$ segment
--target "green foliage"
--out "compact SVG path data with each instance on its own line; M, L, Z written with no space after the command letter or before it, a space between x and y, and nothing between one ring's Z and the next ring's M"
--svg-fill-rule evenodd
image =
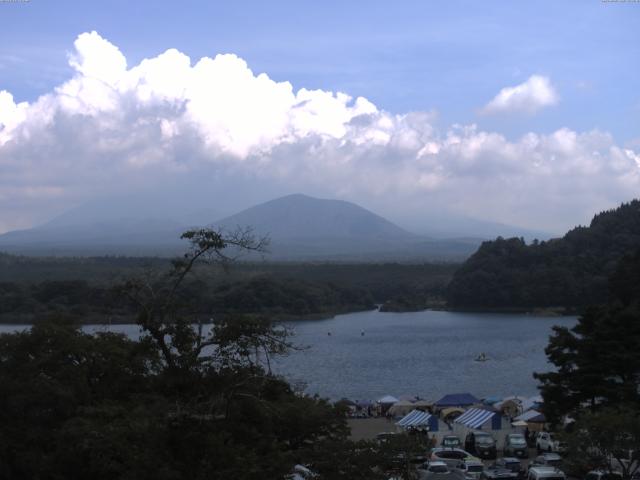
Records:
M626 257L612 277L611 286L611 299L608 304L588 309L573 328L554 327L554 333L545 351L551 363L555 365L558 370L534 376L541 382L540 389L545 401L545 413L551 421L558 422L561 416L567 414L577 418L585 407L594 412L602 407L629 404L640 404L640 307L640 297L629 294L640 290L640 280L637 274L640 269L640 251L633 256Z
M457 308L514 308L565 307L569 309L581 309L589 305L605 302L608 297L607 279L624 256L634 252L640 247L640 200L634 200L613 210L600 213L594 217L589 227L577 227L566 234L563 238L527 245L523 239L514 238L508 239L499 238L491 242L484 242L476 253L469 258L455 274L448 288L447 299L450 305Z
M223 276L216 265L194 264L194 275L183 280L177 300L187 307L194 317L208 318L215 315L235 313L265 315L277 318L306 317L311 318L369 309L376 303L385 303L384 310L420 310L430 306L442 304L445 286L457 266L448 264L405 265L401 264L295 264L236 263ZM73 317L80 323L130 323L135 321L137 306L115 294L112 287L114 283L123 283L125 279L135 278L157 288L164 279L156 273L176 265L160 259L93 258L87 259L43 259L0 255L0 261L6 269L0 269L0 279L7 278L13 281L0 281L0 323L32 323L51 314Z
M45 478L56 479L232 479L248 480L285 478L296 463L308 464L323 478L340 479L381 478L388 456L373 443L349 443L344 408L317 398L297 395L287 383L270 372L270 357L286 353L289 348L287 329L273 325L267 317L243 316L218 316L210 329L192 324L188 299L189 285L187 278L198 260L228 261L223 251L230 244L242 249L262 248L251 236L221 237L205 230L186 235L193 247L166 272L134 278L120 288L137 307L141 336L137 341L114 333L85 334L72 322L58 318L37 323L28 331L0 336L0 478L21 479ZM49 300L62 297L65 287L47 285L38 292Z
M565 462L568 470L577 475L582 476L591 470L600 470L606 472L619 471L625 480L631 479L636 472L640 471L640 414L637 405L630 405L626 408L615 409L611 408L601 410L596 413L586 413L573 425L570 433L564 436L568 446Z

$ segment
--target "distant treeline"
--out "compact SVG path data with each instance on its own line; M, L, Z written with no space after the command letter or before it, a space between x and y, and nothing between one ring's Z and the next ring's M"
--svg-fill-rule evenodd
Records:
M349 264L239 263L226 272L212 266L199 266L194 279L185 284L180 296L194 318L222 314L262 314L277 318L330 316L339 313L372 309L376 303L386 305L386 309L408 310L424 308L435 299L442 301L446 286L457 266L449 264L404 265L400 264ZM1 254L0 260L0 323L30 323L52 314L69 316L85 323L131 322L136 308L116 288L129 278L149 276L168 267L168 260L156 258L101 257L97 258L41 258L19 257Z
M613 210L602 212L594 217L589 227L578 227L568 232L563 238L542 242L535 241L528 246L523 239L513 238L484 242L476 253L469 258L455 274L447 290L448 306L465 309L496 309L519 308L523 309L561 307L569 311L580 310L589 305L607 302L609 294L608 278L614 271L623 257L635 253L640 247L640 201L634 200Z

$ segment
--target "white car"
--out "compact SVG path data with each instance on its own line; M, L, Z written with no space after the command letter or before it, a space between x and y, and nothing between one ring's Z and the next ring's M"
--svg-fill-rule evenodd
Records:
M536 447L539 453L543 451L550 452L562 452L566 450L566 445L562 442L555 438L554 434L549 432L540 432L536 438Z
M417 469L418 477L419 475L420 480L429 480L444 479L449 477L452 472L446 463L442 461L431 461L427 462Z
M453 470L459 471L466 480L479 480L484 470L484 465L481 461L473 460L467 460L459 463Z
M554 467L550 466L536 466L531 468L530 468L527 474L527 480L566 480L566 475L561 471Z

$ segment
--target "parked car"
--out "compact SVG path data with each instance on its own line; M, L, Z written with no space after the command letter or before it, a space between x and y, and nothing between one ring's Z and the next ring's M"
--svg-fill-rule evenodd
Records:
M496 442L494 438L489 434L485 432L469 432L465 439L465 450L484 459L495 459L497 455Z
M550 452L561 452L566 451L566 444L560 441L555 437L553 433L547 432L540 432L536 438L536 447L539 452L545 451Z
M622 480L622 474L618 472L612 471L614 472L607 472L599 470L594 470L589 472L588 472L584 478L584 480Z
M459 463L455 468L455 470L462 474L466 480L479 480L484 469L484 465L482 461L476 460L467 460Z
M461 462L476 461L481 461L476 457L475 457L466 451L458 448L448 448L438 447L431 450L431 461L443 461L451 468L457 467Z
M456 448L460 448L462 447L462 443L458 437L454 435L446 435L442 437L441 446L443 447Z
M527 480L566 480L566 475L560 470L552 466L542 466L541 465L530 467L527 476Z
M504 456L510 456L522 458L528 458L528 446L525 439L524 435L520 434L509 434L505 436L503 451Z
M426 462L417 468L418 477L422 480L448 480L451 476L452 471L446 463L442 461L433 461L429 462Z
M524 469L519 459L514 457L503 457L498 459L497 459L493 465L496 468L507 469L512 471L520 476L524 476Z
M518 474L508 469L500 468L493 466L484 470L481 475L481 480L517 480Z
M547 452L537 456L530 464L530 468L534 466L549 466L557 468L562 465L562 458L559 454L551 452Z

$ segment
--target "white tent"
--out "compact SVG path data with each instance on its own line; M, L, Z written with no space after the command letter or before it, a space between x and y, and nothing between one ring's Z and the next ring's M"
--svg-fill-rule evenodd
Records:
M535 410L528 410L514 419L514 421L522 421L527 422L533 418L537 417L537 416L541 415L541 413Z
M536 408L537 405L541 405L543 402L543 398L540 396L535 396L525 399L522 403L522 411L525 412L531 409Z
M397 403L399 401L397 398L390 395L387 395L377 400L377 403L381 404L385 404L388 405Z

